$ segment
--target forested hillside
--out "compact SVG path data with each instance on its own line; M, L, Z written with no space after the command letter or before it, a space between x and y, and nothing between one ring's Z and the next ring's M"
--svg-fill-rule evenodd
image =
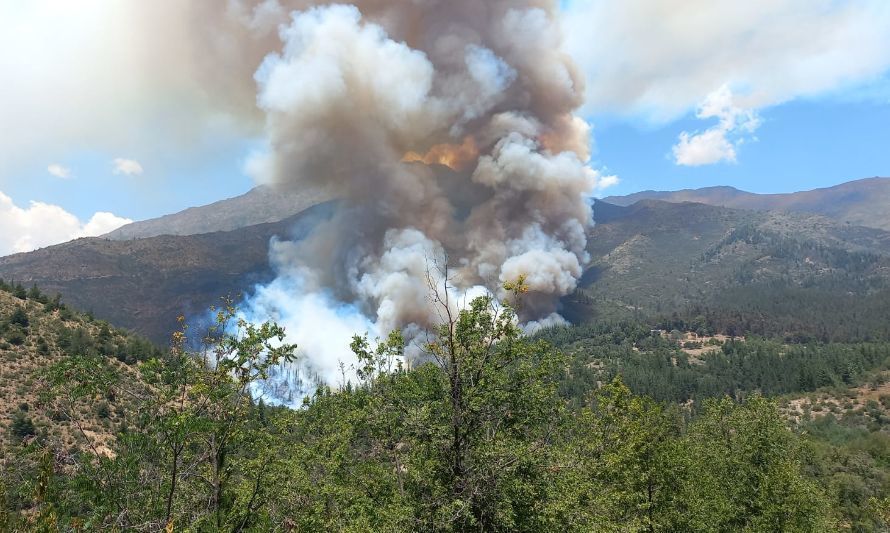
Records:
M624 208L598 202L596 209L598 223L593 231L589 247L593 261L577 292L566 301L566 314L575 322L630 318L655 322L675 321L686 323L681 329L702 329L731 334L753 333L773 337L823 340L864 340L890 338L890 324L884 319L890 311L890 233L868 228L837 224L821 217L737 210L703 205L646 201Z
M82 239L32 252L0 258L0 277L28 285L37 284L49 293L61 293L64 301L79 309L92 312L95 316L148 337L157 343L164 344L177 326L176 317L201 315L223 295L235 296L272 277L268 256L270 239L276 236L283 238L300 238L331 212L331 204L320 204L279 222L252 226L231 231L185 236L166 235L143 239L114 241L101 238Z
M427 361L409 368L402 363L405 344L398 333L380 341L356 336L351 345L360 362L355 379L336 389L321 386L298 411L272 407L251 396L254 386L272 367L295 357L295 347L280 343L285 332L272 323L254 326L237 321L235 308L225 306L217 312L218 322L198 350L187 350L184 333L175 336L172 350L130 367L89 348L67 353L44 364L47 397L66 398L75 405L119 404L124 396L139 399L137 408L119 408L112 438L100 449L92 440L62 447L41 433L16 437L2 467L5 530L106 529L240 531L626 531L874 531L887 527L890 482L887 427L890 396L880 396L889 363L890 344L788 346L780 342L657 331L642 323L552 329L528 339L516 328L511 307L482 297L434 332L423 347ZM848 395L832 413L828 396L863 391L862 403ZM94 417L87 410L71 410L72 425ZM513 285L515 302L522 296L522 283Z

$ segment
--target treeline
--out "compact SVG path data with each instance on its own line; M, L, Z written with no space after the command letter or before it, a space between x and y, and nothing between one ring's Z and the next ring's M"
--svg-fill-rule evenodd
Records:
M750 338L745 341L733 340L706 345L692 343L704 353L693 358L681 349L678 340L662 335L662 331L686 331L690 324L677 321L662 324L670 329L654 330L635 323L600 324L577 327L555 328L540 333L539 337L565 349L570 355L569 370L561 380L561 390L564 396L578 403L601 384L610 381L619 375L635 393L653 397L656 401L682 403L724 396L741 399L756 393L770 396L814 391L824 387L848 387L862 384L864 378L877 370L890 368L890 343L840 343L787 345L777 341Z
M620 377L569 402L560 392L570 362L546 340L522 337L510 309L482 297L435 332L425 347L430 361L409 370L401 365L405 344L397 333L378 343L357 336L351 346L359 361L354 380L338 391L321 388L298 410L276 409L254 401L250 391L275 365L292 359L294 347L282 344L285 332L273 324L254 326L235 320L235 309L223 308L203 350L189 353L180 334L170 353L139 365L142 384L136 387L96 353L69 357L50 368L46 377L48 396L79 402L89 398L139 397L139 407L108 451L95 446L69 451L35 439L24 443L2 473L5 530L106 529L236 531L829 531L844 527L865 531L888 526L886 493L857 494L854 506L843 505L806 440L788 429L774 402L754 394L739 403L729 398L707 400L691 422L677 406L667 406L632 392ZM656 349L661 341L639 327L628 326L612 335L612 343L651 342ZM734 358L739 347L729 346L725 357Z
M884 289L863 293L856 293L844 288L832 289L821 283L817 286L793 286L782 281L724 289L713 295L706 302L694 304L665 318L656 318L652 321L665 326L672 324L685 330L727 334L731 336L753 335L784 340L791 343L822 342L847 342L890 341L890 290Z

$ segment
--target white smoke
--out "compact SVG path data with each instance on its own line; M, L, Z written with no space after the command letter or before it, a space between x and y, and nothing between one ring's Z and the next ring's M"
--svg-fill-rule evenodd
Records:
M290 341L300 345L303 362L266 385L272 398L311 388L313 380L334 384L350 377L355 363L347 347L354 333L380 337L397 328L414 335L442 320L430 302L430 288L446 292L455 310L478 294L503 295L502 284L524 276L530 291L520 316L529 331L560 323L558 299L574 291L587 261L587 232L592 222L590 202L601 176L588 166L590 127L573 112L582 103L583 81L562 49L555 0L431 0L411 2L363 1L353 5L268 1L231 3L225 28L240 22L247 49L267 47L254 75L258 87L257 104L265 115L266 151L248 164L262 181L279 187L323 189L339 200L334 215L301 241L273 243L271 260L278 276L246 302L246 317L260 320L271 316L287 328ZM238 58L258 56L254 49L238 54ZM278 24L278 42L267 30ZM446 256L449 279L439 267Z

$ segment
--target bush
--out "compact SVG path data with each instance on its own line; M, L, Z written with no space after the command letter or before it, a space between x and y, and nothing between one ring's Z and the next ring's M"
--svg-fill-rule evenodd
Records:
M12 294L17 298L23 300L27 300L27 292L25 288L21 284L17 284L13 289Z
M37 341L36 345L38 354L43 355L47 355L51 352L49 346L44 338L40 337Z
M31 287L27 294L28 298L35 301L43 301L43 296L36 284Z
M57 294L52 300L47 300L44 306L45 312L50 313L55 311L63 309L64 306L61 303L61 294Z
M17 329L11 329L7 334L6 339L10 345L16 346L20 346L24 344L26 339L25 335L21 330Z
M8 320L9 324L18 326L22 328L27 328L30 324L28 315L22 307L17 307Z
M25 416L24 412L18 412L14 415L11 427L12 434L21 440L27 437L36 435L36 429L31 419Z

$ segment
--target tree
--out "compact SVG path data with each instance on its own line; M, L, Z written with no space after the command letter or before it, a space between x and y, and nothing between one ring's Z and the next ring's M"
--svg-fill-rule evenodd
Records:
M589 499L593 504L592 513L611 523L631 530L648 531L661 531L669 528L675 518L672 516L674 483L680 472L671 468L672 443L679 434L677 425L672 422L660 406L648 398L634 395L618 376L594 394L590 408L583 410L579 418L582 456L585 472L591 479Z
M10 427L12 434L19 439L24 439L28 437L36 435L36 429L32 420L26 416L24 412L18 410L13 417L12 423Z
M826 531L834 529L832 511L826 496L816 483L804 475L802 468L804 450L794 435L788 430L779 414L775 403L755 395L739 406L728 398L706 401L701 418L693 423L681 444L684 455L677 466L687 472L680 490L680 498L685 508L683 530L762 531Z
M27 298L36 301L43 302L43 295L35 283L29 290L27 294Z
M30 323L28 315L26 311L19 305L13 312L10 316L8 320L9 324L18 326L22 328L28 328Z
M25 288L19 283L13 287L13 295L17 298L23 300L27 300L27 292Z
M354 337L352 347L358 359L358 383L346 383L338 393L322 386L303 410L292 414L285 434L294 439L280 453L291 457L276 483L281 489L279 510L294 521L296 530L536 531L557 529L567 524L572 510L564 507L557 482L571 463L554 443L561 438L568 414L557 392L557 378L564 366L564 357L547 343L523 337L512 306L485 295L460 308L446 295L451 289L440 285L431 297L443 321L429 332L420 364L409 370L400 365L405 343L398 332L375 344L364 337ZM523 292L522 283L511 286L515 295Z
M441 289L431 284L433 302L443 320L425 347L443 373L440 410L443 440L439 451L442 468L439 474L447 491L447 497L432 504L441 520L446 516L454 528L492 530L499 528L535 529L537 498L545 498L549 470L553 461L548 443L557 427L562 423L564 404L556 394L557 378L564 364L563 355L545 342L526 339L519 328L513 305L485 296L474 299L466 308L455 311L445 270L442 277L446 282ZM527 289L523 278L504 286L518 305Z
M77 352L53 365L48 376L49 388L43 400L67 416L88 444L83 460L77 462L75 480L77 499L68 501L68 507L96 528L111 526L158 530L177 524L191 524L198 528L239 530L247 525L259 511L257 498L240 498L246 485L265 491L263 480L268 461L255 461L267 442L256 419L251 393L252 384L266 377L271 367L292 360L295 347L284 342L284 330L271 323L253 325L237 318L235 309L228 302L217 314L217 321L198 351L186 350L186 327L175 335L171 353L140 365L141 382L124 377L117 367L96 352ZM85 428L82 406L109 398L124 397L140 406L138 411L127 413L127 430L119 434L113 456L103 452Z

